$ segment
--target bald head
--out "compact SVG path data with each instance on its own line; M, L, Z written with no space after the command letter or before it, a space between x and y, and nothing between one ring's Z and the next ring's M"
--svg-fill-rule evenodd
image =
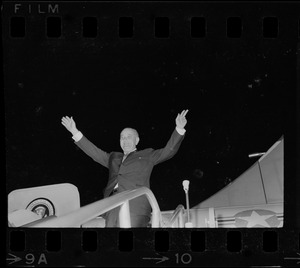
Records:
M125 128L121 131L120 138L120 145L123 150L124 154L130 153L132 151L136 149L136 145L138 144L139 140L139 136L137 130L136 130L132 128Z
M122 130L120 135L122 136L122 134L126 133L130 133L136 136L137 137L139 137L139 135L136 129L128 127L126 128L125 128Z

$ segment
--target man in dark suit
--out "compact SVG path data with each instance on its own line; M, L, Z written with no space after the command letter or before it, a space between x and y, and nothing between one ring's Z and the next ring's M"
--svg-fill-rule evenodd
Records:
M136 147L139 141L139 137L138 133L135 129L129 128L123 129L120 135L120 143L123 153L117 152L106 153L91 142L76 128L76 124L72 117L67 116L62 118L62 123L73 135L76 145L95 161L109 169L109 176L108 183L104 191L104 198L123 191L135 189L145 186L150 188L150 177L152 170L155 165L167 160L174 156L178 150L186 132L184 128L187 122L186 117L188 110L183 110L176 118L176 128L173 132L169 140L164 148L155 150L151 148L138 151ZM150 220L151 212L150 204L145 196L142 196L129 201L131 222L131 227L147 227ZM116 208L106 213L106 227L119 227L118 216L120 208Z

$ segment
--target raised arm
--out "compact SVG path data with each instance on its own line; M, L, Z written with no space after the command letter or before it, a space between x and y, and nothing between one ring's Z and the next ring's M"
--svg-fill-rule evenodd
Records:
M62 117L61 123L68 131L72 133L73 137L71 137L75 140L75 144L89 156L95 161L106 167L108 167L109 154L105 152L96 146L85 137L83 135L76 127L76 124L72 117L64 116L66 117Z
M160 149L154 151L152 155L152 160L154 164L158 164L169 159L174 156L177 152L184 137L184 135L186 131L184 128L187 124L186 115L188 112L188 110L184 110L179 114L178 114L175 120L176 124L176 128L173 132L170 139L169 140L164 148Z

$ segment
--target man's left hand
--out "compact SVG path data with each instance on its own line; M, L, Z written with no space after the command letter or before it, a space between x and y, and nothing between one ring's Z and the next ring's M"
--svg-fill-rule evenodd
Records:
M181 129L184 129L185 125L187 124L186 115L188 112L188 110L183 110L180 115L179 113L176 118L176 126Z

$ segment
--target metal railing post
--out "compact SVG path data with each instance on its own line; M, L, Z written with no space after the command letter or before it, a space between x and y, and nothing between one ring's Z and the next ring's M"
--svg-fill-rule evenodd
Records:
M179 226L177 227L181 228L184 228L184 221L183 214L183 210L180 210L179 215Z
M125 201L120 207L119 214L119 223L121 228L130 228L131 226L130 210L129 207L129 201Z
M151 222L152 228L157 228L161 227L160 224L160 219L161 215L160 210L158 210L155 208L153 208L152 215L152 224Z
M209 227L213 228L216 227L215 216L214 208L212 207L210 207L209 210Z
M175 222L178 225L175 227L183 228L184 226L184 215L183 217L184 211L184 206L182 205L178 205L176 209L175 209L169 222L169 226L167 227L174 227Z

